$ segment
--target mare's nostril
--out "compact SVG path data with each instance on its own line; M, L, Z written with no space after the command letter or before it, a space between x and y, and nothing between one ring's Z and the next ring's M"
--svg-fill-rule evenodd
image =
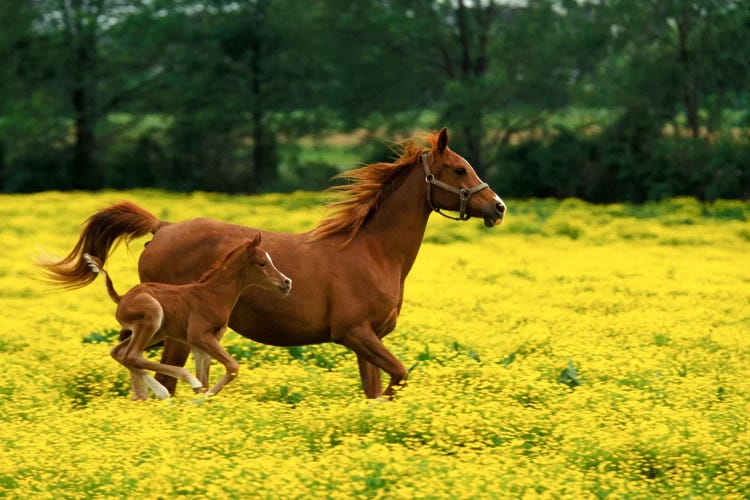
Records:
M506 210L506 206L504 204L498 203L497 202L496 207L498 212L503 216Z
M288 278L287 278L282 282L287 286L291 286L292 284L292 280Z

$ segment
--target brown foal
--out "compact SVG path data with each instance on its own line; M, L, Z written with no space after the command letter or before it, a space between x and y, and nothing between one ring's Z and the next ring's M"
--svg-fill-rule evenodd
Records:
M93 272L104 275L108 292L117 306L116 317L124 332L132 332L129 338L112 349L111 355L131 372L133 399L148 399L147 386L160 399L169 399L169 391L159 382L143 370L152 370L188 382L195 392L201 392L208 384L208 374L211 357L223 364L226 372L222 379L209 391L209 395L216 394L237 376L239 365L218 343L226 330L230 314L241 294L249 287L255 285L269 289L276 289L288 295L293 282L276 268L267 252L260 247L261 236L259 232L253 240L247 240L236 246L209 268L197 282L183 285L173 285L157 283L141 283L122 296L115 291L111 280L98 258L86 253L83 257ZM174 339L190 346L194 355L197 378L183 367L149 361L142 356L147 347L165 338Z

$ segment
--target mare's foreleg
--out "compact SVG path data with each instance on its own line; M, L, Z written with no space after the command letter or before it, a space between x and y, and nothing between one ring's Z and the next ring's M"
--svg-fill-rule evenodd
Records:
M382 394L381 369L378 367L368 362L361 354L357 353L357 360L363 389L367 398L375 399Z
M392 398L394 394L394 387L402 385L407 378L408 374L403 364L388 350L369 325L365 325L341 331L334 331L333 340L349 348L358 355L358 363L361 359L390 374L390 381L383 395ZM378 397L369 395L376 394L379 389L375 386L371 387L369 377L368 384L365 390L368 397ZM367 367L365 367L368 377L372 375L372 371ZM364 371L360 362L360 375ZM366 392L370 387L370 393Z

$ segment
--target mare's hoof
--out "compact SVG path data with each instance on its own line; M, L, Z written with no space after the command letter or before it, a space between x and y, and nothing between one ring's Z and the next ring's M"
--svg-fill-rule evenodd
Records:
M197 388L193 388L194 393L197 394L202 394L207 392L207 388L205 387L195 387Z

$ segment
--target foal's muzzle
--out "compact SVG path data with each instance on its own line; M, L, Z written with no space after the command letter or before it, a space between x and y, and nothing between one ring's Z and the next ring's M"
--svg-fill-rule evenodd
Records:
M292 280L289 278L285 278L279 286L280 291L286 295L289 295L291 291L292 287Z

